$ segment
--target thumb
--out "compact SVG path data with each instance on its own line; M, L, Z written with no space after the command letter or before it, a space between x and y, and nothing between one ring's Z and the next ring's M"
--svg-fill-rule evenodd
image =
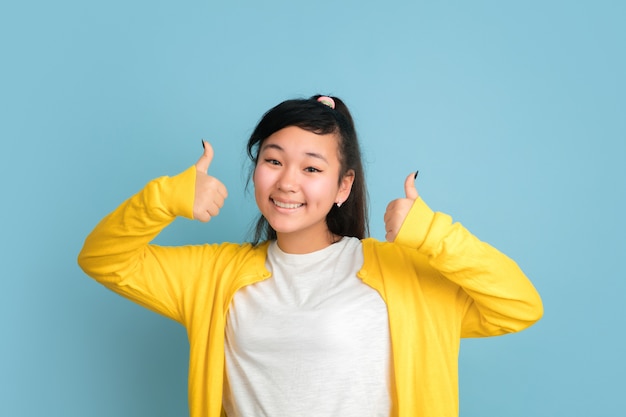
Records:
M414 200L418 198L418 192L415 186L415 175L416 174L412 173L406 178L404 186L406 198L408 198Z
M200 158L196 163L196 169L205 173L207 172L212 161L214 153L213 149L209 142L202 140L204 151L203 155Z

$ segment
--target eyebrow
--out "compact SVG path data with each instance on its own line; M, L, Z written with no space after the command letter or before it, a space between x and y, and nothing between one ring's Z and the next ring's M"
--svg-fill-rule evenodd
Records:
M262 146L261 152L265 151L267 149L275 149L281 152L285 152L283 148L276 144L273 144L269 143L271 144L266 144ZM314 152L305 152L305 155L311 157L322 160L328 164L328 162L326 158L321 154Z

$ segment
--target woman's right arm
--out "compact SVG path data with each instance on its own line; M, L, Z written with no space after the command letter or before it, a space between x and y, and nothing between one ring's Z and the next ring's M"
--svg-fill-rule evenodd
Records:
M199 246L168 248L149 244L157 235L178 216L207 221L218 213L226 196L226 189L223 184L206 173L210 164L213 152L210 145L206 142L204 154L194 166L173 177L161 177L149 182L144 189L127 200L101 221L88 236L78 257L79 266L90 276L109 288L153 310L180 321L181 317L180 305L184 289L183 280L195 275L202 266L202 251L207 249Z

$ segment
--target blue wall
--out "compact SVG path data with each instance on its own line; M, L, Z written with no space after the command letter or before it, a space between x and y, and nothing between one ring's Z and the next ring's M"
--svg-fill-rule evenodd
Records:
M450 213L476 234L515 258L540 290L546 307L544 320L525 332L505 337L463 341L461 360L461 416L501 417L612 416L624 413L618 399L626 392L624 346L626 291L625 243L626 83L624 1L430 2L295 1L233 2L101 1L93 2L62 0L54 2L34 1L0 5L0 129L2 290L0 294L0 416L181 416L186 414L187 339L182 327L105 291L80 271L75 260L84 238L98 220L152 178L185 170L201 155L200 137L212 141L216 154L211 170L231 191L222 215L207 225L179 219L158 238L159 243L176 244L242 240L256 210L251 196L244 191L246 167L243 144L262 113L281 100L321 92L342 96L352 108L363 143L370 187L372 235L384 238L382 215L388 201L402 195L405 175L417 168L419 191L432 208Z

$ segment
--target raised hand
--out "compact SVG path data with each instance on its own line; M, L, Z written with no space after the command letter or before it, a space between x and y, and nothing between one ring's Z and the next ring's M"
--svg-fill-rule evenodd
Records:
M227 190L223 183L216 178L208 175L208 170L212 161L214 153L211 145L207 142L203 141L204 152L195 165L197 169L195 187L195 194L193 210L194 219L204 222L208 222L213 217L217 215L222 207L227 196Z
M416 174L412 172L406 179L404 184L405 194L405 198L395 199L388 204L384 217L386 236L385 234L385 239L390 242L394 241L400 229L414 202L419 196L418 192L415 186L415 180Z

